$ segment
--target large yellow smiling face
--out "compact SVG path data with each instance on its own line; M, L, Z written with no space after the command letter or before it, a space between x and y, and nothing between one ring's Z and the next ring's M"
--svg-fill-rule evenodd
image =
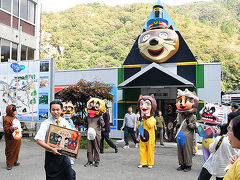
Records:
M178 51L179 47L179 38L177 34L174 30L170 29L153 29L145 32L140 35L138 42L138 46L141 54L144 58L157 63L161 63L166 61L171 57Z
M105 112L106 108L105 101L102 100L98 98L91 98L87 103L87 107L88 113L90 117L95 117L95 115L100 115L100 114Z

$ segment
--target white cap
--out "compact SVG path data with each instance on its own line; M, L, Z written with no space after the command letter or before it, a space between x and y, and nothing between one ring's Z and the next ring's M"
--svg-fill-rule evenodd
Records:
M96 136L96 132L95 129L90 127L89 129L88 127L87 138L89 140L94 140Z

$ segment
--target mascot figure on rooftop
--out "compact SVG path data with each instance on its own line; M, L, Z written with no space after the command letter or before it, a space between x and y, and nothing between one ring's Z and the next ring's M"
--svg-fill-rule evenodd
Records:
M106 110L105 101L102 100L98 98L90 98L90 99L87 103L87 109L88 115L86 120L87 122L87 129L88 127L87 136L87 155L88 161L84 166L86 167L90 165L93 165L93 162L95 162L95 167L97 167L99 166L100 158L100 146L101 132L102 128L104 125L104 121L102 117L102 115L105 111Z
M199 112L201 117L201 123L197 123L197 128L199 136L203 138L202 141L202 148L203 152L204 162L206 162L206 161L210 155L209 149L209 145L213 142L214 139L213 138L217 136L217 125L222 124L224 120L224 112L223 107L221 104L215 103L206 103L202 110Z
M163 6L159 5L155 5L154 7L153 5L154 13L154 18L149 20L147 23L147 29L143 29L143 31L139 38L138 42L138 46L141 54L144 58L153 62L160 63L165 62L177 52L179 48L179 38L177 34L173 29L172 26L168 27L168 22L167 20L163 18Z
M149 96L142 96L141 94L138 100L138 106L140 111L140 115L141 117L137 123L137 128L139 129L140 135L140 164L137 168L147 167L151 169L154 164L154 158L155 138L155 129L156 121L154 117L155 112L157 107L157 104L153 94Z
M195 92L192 92L187 89L184 91L178 89L178 92L176 102L177 114L178 112L177 121L178 121L177 126L178 130L176 134L177 145L178 149L178 158L179 164L180 166L176 169L179 171L184 170L182 171L187 172L191 170L192 162L192 158L194 143L193 145L194 135L194 131L196 127L196 117L195 113L197 112L198 102L199 101L197 96L196 96Z

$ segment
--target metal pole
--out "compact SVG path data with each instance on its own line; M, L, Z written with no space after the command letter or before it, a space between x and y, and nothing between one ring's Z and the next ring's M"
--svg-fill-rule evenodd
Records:
M19 39L18 50L17 57L17 61L20 61L21 59L21 41L22 29L22 25L19 25Z

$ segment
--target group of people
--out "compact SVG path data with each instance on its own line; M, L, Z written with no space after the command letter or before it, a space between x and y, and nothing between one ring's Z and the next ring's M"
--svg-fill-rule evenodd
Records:
M216 133L223 136L217 136L209 146L210 155L204 164L197 180L205 180L210 179L213 174L217 180L223 179L227 180L234 179L240 179L240 150L237 153L236 149L240 149L240 112L236 104L232 104L233 112L228 115L228 120L227 124L221 125L219 129L216 129ZM154 117L157 105L153 95L148 96L140 96L138 102L139 114L134 114L131 107L128 108L128 112L125 116L121 130L124 131L124 138L125 144L124 149L129 148L128 138L128 134L130 134L136 147L139 145L140 161L138 168L148 167L150 170L154 164L154 152L156 140L156 134L160 133L160 144L163 145L163 129L165 125L161 112L162 111L158 111L158 115ZM62 117L63 105L60 101L52 101L50 104L50 110L51 116L46 120L42 122L40 128L36 134L35 139L39 145L45 149L45 165L46 179L76 179L76 173L72 168L70 158L61 154L61 148L53 148L46 143L50 124L52 124L71 129L71 122ZM193 149L194 130L196 129L196 118L195 114L198 104L198 99L195 94L188 91L179 91L176 104L178 116L177 118L178 122L177 126L178 130L176 134L179 166L176 170L187 172L191 170ZM113 143L109 137L110 127L110 117L108 112L102 107L106 105L94 98L88 102L87 132L88 146L87 155L88 161L84 166L94 165L95 167L99 167L100 157L99 153L104 153L104 139L114 149L116 154L119 148ZM11 170L13 166L19 166L18 157L21 144L21 139L14 138L16 134L21 134L21 123L16 119L17 111L16 106L10 104L6 109L6 116L3 122L5 135L6 149L5 149L7 169ZM229 159L231 159L231 165L229 169L225 167L230 164ZM227 135L221 135L227 132Z
M44 166L46 174L46 179L76 179L76 174L72 167L71 158L61 154L61 148L51 147L47 142L49 128L51 124L66 128L73 129L71 118L67 116L69 112L62 113L64 109L71 109L69 105L63 104L59 101L52 101L50 104L50 112L51 116L46 120L42 122L40 127L34 138L39 145L45 149L45 164ZM153 116L156 109L156 103L155 99L149 98L150 100L154 102L154 111L150 109L142 114L141 118L132 113L132 107L128 107L128 112L125 117L124 123L122 129L124 129L125 140L126 144L125 147L128 146L127 136L129 132L137 146L140 140L140 152L141 162L139 167L146 166L151 168L154 162L155 129L156 121ZM114 149L116 154L118 151L118 147L113 143L109 137L110 127L110 116L108 111L101 111L101 104L97 98L89 99L88 108L88 115L86 120L87 124L87 147L88 145L87 154L88 162L83 166L95 165L93 166L98 167L100 159L99 153L104 153L104 139ZM22 141L13 139L13 134L17 129L22 131L20 123L16 117L17 113L17 108L13 105L8 105L6 111L7 115L4 119L4 125L6 145L6 149L7 169L9 170L14 166L19 166L18 158L21 142ZM144 134L139 141L136 138L135 130L140 127L140 121L144 122ZM151 106L151 103L144 103L145 99L141 104L139 100L139 106ZM150 121L144 121L147 119L151 118L151 124ZM146 107L145 109L141 111L146 111ZM148 151L152 151L149 154ZM18 121L18 123L14 122Z
M239 148L240 126L240 111L237 104L232 104L231 108L232 112L228 114L228 123L223 124L223 107L217 103L206 103L202 110L200 111L201 119L201 124L200 122L197 128L196 115L198 104L198 98L195 93L185 89L186 91L178 90L178 95L176 101L176 106L178 115L177 118L177 126L178 130L176 134L176 138L178 151L178 156L179 166L176 170L187 172L191 170L192 164L192 159L194 144L194 134L196 130L203 139L202 144L203 144L204 164L199 175L198 180L209 180L213 175L216 176L216 180L236 180L240 179L240 172L239 159L240 151L236 152Z
M121 126L121 131L124 131L124 140L125 144L123 148L125 149L129 148L128 135L129 133L134 143L136 148L137 148L139 143L140 135L139 131L137 127L137 123L139 120L140 122L142 118L139 113L138 111L135 115L135 113L133 113L133 109L132 106L129 106L128 108L128 112L125 114L122 127ZM158 134L160 137L160 145L164 146L163 135L165 124L164 118L163 118L161 109L157 111L157 116L155 116L156 121L156 125L154 126L155 130L155 142L156 144Z
M231 108L232 112L228 114L228 122L225 124L219 126L219 129L216 129L216 133L219 134L209 146L210 155L204 164L199 175L198 180L209 180L212 176L216 176L216 180L236 180L240 179L240 158L238 158L240 155L240 141L240 110L238 104L232 103Z

